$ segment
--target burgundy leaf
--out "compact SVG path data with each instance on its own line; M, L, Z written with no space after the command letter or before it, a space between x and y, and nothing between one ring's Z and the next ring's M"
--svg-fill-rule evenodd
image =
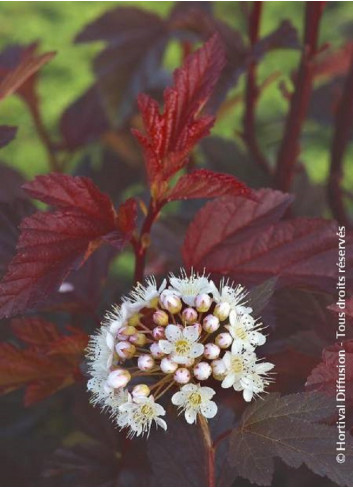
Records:
M146 95L140 95L139 100L139 105L143 120L145 135L135 129L134 133L140 142L144 151L148 176L151 184L158 180L160 181L167 180L185 164L189 153L198 140L207 135L214 121L213 117L207 116L199 116L200 112L210 96L225 63L223 48L218 36L213 36L203 47L188 57L182 68L178 69L174 72L174 86L165 90L164 97L164 112L160 114L157 102Z
M52 342L58 339L60 335L57 328L54 324L48 322L41 318L31 317L27 317L29 318L14 319L11 324L14 333L17 338L31 346L40 347L47 347Z
M199 198L212 198L227 195L239 195L250 198L252 197L252 192L249 188L234 177L228 174L215 172L204 169L200 169L181 177L173 188L169 192L166 197L168 201Z
M337 427L316 423L335 413L335 402L333 398L329 399L325 395L314 393L300 393L281 397L277 394L271 394L251 404L244 413L238 426L231 434L229 456L229 461L237 470L239 475L250 480L253 484L271 486L274 469L274 458L279 457L289 466L297 468L304 463L315 473L322 476L326 476L339 485L350 486L353 482L353 475L350 467L353 459L353 439L347 433L346 460L345 464L337 464L336 456Z
M24 187L30 195L52 205L56 205L60 210L53 212L38 212L22 221L20 229L21 233L17 247L17 254L11 262L8 271L0 285L0 315L9 316L34 307L44 300L46 296L58 289L63 280L72 268L79 266L106 240L118 249L122 248L129 239L134 228L136 203L130 200L123 205L121 213L115 211L109 197L101 193L89 179L64 175L51 174L38 177Z
M1 148L7 145L11 140L15 138L17 130L17 128L15 127L2 125L1 127L0 125L0 148Z

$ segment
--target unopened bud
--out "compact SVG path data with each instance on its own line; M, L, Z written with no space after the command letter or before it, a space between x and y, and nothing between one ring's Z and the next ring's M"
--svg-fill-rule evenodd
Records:
M160 348L158 342L156 342L151 344L150 349L151 353L154 358L159 359L163 357L165 355Z
M176 314L180 312L182 308L182 303L179 297L175 295L169 294L167 294L163 296L162 301L163 307L172 314Z
M227 319L229 315L230 311L230 305L226 302L222 302L218 304L215 307L213 314L217 317L218 317L220 321L223 321Z
M134 345L127 341L121 341L116 344L115 348L119 358L124 359L129 359L133 357L136 352L136 348Z
M139 384L135 386L132 391L132 396L135 397L145 397L149 396L150 392L150 391L149 387L145 384Z
M215 340L216 346L217 344L220 348L225 349L229 347L232 344L233 340L232 336L228 333L221 333L216 336Z
M177 370L178 366L179 365L175 362L166 357L161 360L160 367L162 371L163 372L168 374L173 373Z
M204 355L206 359L212 360L217 359L220 353L220 347L213 343L209 343L205 345L204 351Z
M201 381L201 380L205 380L209 378L212 372L212 369L208 362L200 362L195 366L193 371L196 378L197 379Z
M155 361L153 357L151 355L147 354L142 354L138 359L138 366L140 370L144 371L148 371L152 369L155 363Z
M128 325L131 326L135 327L139 325L141 315L138 313L136 313L128 319Z
M123 387L125 387L128 383L130 381L131 377L130 373L126 370L122 369L117 369L113 371L108 375L107 382L108 386L113 387L111 388L117 389Z
M195 323L198 317L197 311L194 309L190 307L187 308L182 311L182 318L185 322L187 324L191 324Z
M223 380L224 377L226 373L226 367L224 361L221 359L216 359L211 362L212 370L213 377L217 380Z
M202 331L202 327L200 323L195 323L192 325L197 331L199 336L201 335Z
M211 314L210 314L206 316L203 321L203 329L208 333L212 333L216 331L219 328L220 324L218 317L215 316Z
M135 333L135 334L129 337L129 341L135 345L141 347L145 345L147 341L146 335L143 333Z
M168 314L164 311L160 310L156 310L153 315L153 319L154 323L158 326L165 326L169 323L169 319Z
M124 335L128 337L129 336L134 335L136 332L136 328L133 326L126 325L124 326L123 326L119 332L119 333Z
M129 340L128 339L129 337L128 336L124 334L119 330L119 332L117 334L117 339L121 341Z
M206 312L210 309L212 302L212 298L207 294L200 294L196 296L195 300L195 304L197 311L202 312Z
M158 340L166 338L165 337L165 328L161 326L158 326L154 328L152 332L153 338L158 341Z
M185 384L189 382L191 378L191 375L188 369L181 367L176 370L174 375L174 379L177 383L181 384Z

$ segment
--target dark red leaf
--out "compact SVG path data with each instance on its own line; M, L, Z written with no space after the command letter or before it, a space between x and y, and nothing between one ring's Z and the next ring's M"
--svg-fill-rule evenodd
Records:
M7 145L11 140L15 138L17 130L17 128L15 127L2 125L1 127L0 125L0 148L1 148Z
M337 382L339 379L339 360L344 354L345 378L345 385L344 385L346 400L352 403L353 399L353 340L343 341L343 344L336 344L324 349L322 355L322 362L317 365L312 371L307 379L306 386L307 390L312 391L319 391L334 397L336 394ZM340 386L343 387L342 381Z
M40 318L31 317L27 318L19 319L14 319L11 324L13 330L16 337L29 345L37 347L46 347L52 342L58 339L60 335L55 325Z
M207 116L199 117L200 112L210 96L225 63L223 48L218 36L213 36L205 45L193 54L189 56L182 67L174 72L174 86L165 90L164 97L164 112L160 114L157 102L146 95L140 95L139 104L143 119L145 134L135 130L134 133L140 142L144 151L148 176L151 184L157 181L167 180L185 164L189 153L199 139L207 135L214 121L213 117Z
M230 276L240 282L252 283L261 281L271 276L280 276L282 283L309 285L332 288L337 278L337 268L335 264L337 259L337 226L335 222L321 219L310 219L300 218L278 222L273 217L264 225L263 214L270 209L270 217L274 199L279 199L282 210L289 204L290 198L272 191L256 193L258 202L238 198L224 197L208 204L199 212L188 230L183 251L186 266ZM347 250L347 270L351 263L353 236L349 235L346 240Z
M130 202L122 206L122 216L115 211L109 197L101 193L89 179L56 174L51 174L38 177L24 187L30 195L52 205L56 205L60 210L53 212L38 212L21 223L21 232L16 255L9 265L9 269L0 286L0 315L9 316L34 307L44 300L47 295L56 290L72 268L79 266L106 240L120 250L129 239L134 227L134 205ZM129 209L130 222L126 223L126 205ZM119 219L124 223L124 229L120 228Z
M168 193L166 197L168 201L199 198L212 198L227 195L239 195L250 198L252 197L252 192L249 188L234 177L228 174L215 172L204 169L200 169L181 177L176 184Z

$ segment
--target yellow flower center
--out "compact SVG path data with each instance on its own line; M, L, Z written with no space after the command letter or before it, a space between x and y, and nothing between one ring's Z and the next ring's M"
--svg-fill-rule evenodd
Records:
M198 393L192 393L189 398L189 403L193 406L195 407L200 405L202 400L201 397L202 396Z
M241 339L241 340L245 340L247 338L247 334L245 329L241 327L237 327L235 331L237 337Z
M151 417L153 414L153 410L151 406L147 405L143 405L141 408L141 412L144 416L149 417Z
M242 360L239 356L235 356L237 357L232 358L232 371L237 374L241 373L243 370L243 364Z
M189 353L190 351L190 345L189 341L185 340L186 339L182 339L175 342L175 352L179 355L184 355Z

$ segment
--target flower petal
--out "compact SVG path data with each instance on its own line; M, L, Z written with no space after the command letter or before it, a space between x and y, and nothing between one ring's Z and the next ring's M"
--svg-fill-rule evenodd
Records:
M222 388L230 388L234 383L236 379L236 375L234 373L230 373L226 375L226 376L222 382L222 385L221 383Z
M168 340L172 342L174 342L182 338L182 331L180 327L173 324L169 324L166 328L165 331L165 335Z
M217 404L213 401L208 401L208 402L201 405L201 413L207 418L213 418L217 413L218 409Z
M201 394L203 398L208 400L212 398L216 393L215 390L209 387L205 386L204 385L201 389Z
M185 338L190 341L193 342L197 341L197 340L199 337L199 331L197 327L195 326L188 326L184 328L182 332L184 337Z
M260 374L260 375L265 373L272 369L274 366L275 365L269 362L264 362L262 363L257 363L255 367L256 373Z
M159 340L158 345L161 351L166 354L170 354L172 352L173 348L173 344L166 340Z
M171 401L173 405L179 406L183 404L185 400L185 396L184 392L180 391L179 391L172 396Z
M187 422L187 423L191 424L195 422L196 420L197 415L197 411L193 409L189 409L185 411L185 418Z
M156 420L155 421L158 426L160 426L165 432L167 429L167 423L162 419L158 417L154 419Z
M196 358L203 354L204 350L204 345L200 343L196 343L192 345L191 352L190 356L192 356L192 358Z
M243 392L243 397L246 402L250 402L252 399L253 395L253 391L249 389L244 389Z

